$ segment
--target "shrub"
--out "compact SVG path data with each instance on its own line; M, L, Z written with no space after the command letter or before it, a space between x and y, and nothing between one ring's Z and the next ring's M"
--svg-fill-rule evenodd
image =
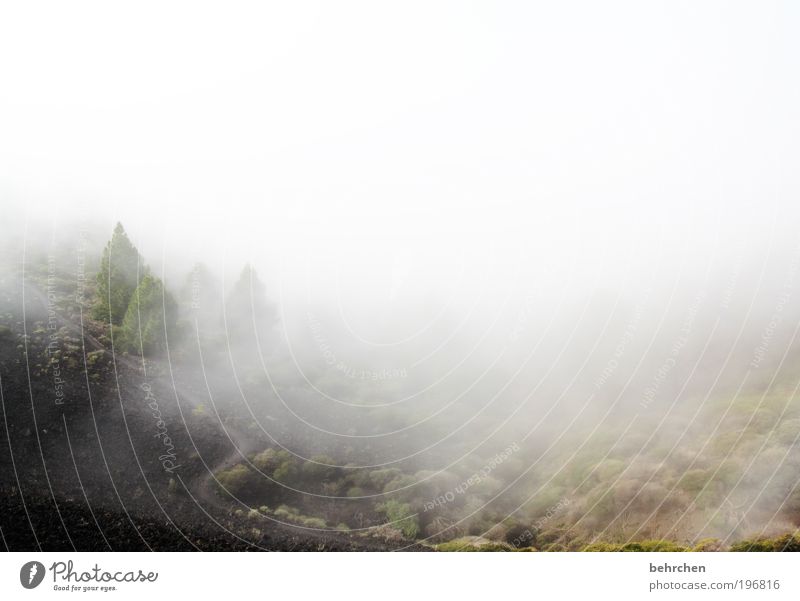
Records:
M644 540L646 541L624 543L624 544L601 542L592 543L584 547L582 551L591 552L677 552L688 551L685 547L679 545L671 541L661 540Z
M401 470L397 468L386 468L388 469L375 470L369 473L368 476L369 480L376 490L383 490L388 483L402 474Z
M253 457L252 462L255 466L257 468L262 471L273 471L277 468L281 461L274 449L268 448Z
M273 478L278 481L284 483L289 483L296 479L297 473L297 468L293 460L290 459L285 461L277 468L273 471Z
M774 549L773 541L767 538L762 538L758 539L754 539L750 540L746 539L738 542L731 545L730 551L735 552L772 552Z
M231 469L218 472L215 475L219 485L234 495L240 494L250 487L254 481L254 474L244 465L238 464Z
M773 539L773 550L779 552L800 552L800 536L796 534L786 534Z
M786 534L773 538L761 538L745 540L740 541L731 545L730 550L737 552L800 552L800 536L791 534Z
M716 538L706 538L701 540L696 544L692 550L696 552L701 552L722 551L722 541Z
M88 367L94 367L105 358L105 350L97 350L87 353L86 358L86 362Z
M299 516L299 511L296 509L291 507L284 504L279 506L274 512L275 517L283 519L292 521L296 520Z
M708 476L705 470L695 469L687 472L683 475L678 484L680 488L689 493L697 494L705 486L708 481Z
M622 546L618 544L603 542L595 542L597 543L592 543L586 546L582 549L585 552L617 552L622 550Z
M303 475L315 481L325 481L334 478L337 472L336 463L332 458L326 455L316 455L311 458L311 461L303 462L302 469Z
M439 544L434 547L437 551L448 552L508 552L516 550L510 545L505 543L489 541L476 537L465 537Z
M471 539L461 539L457 539L436 545L434 548L438 551L445 552L476 552L480 550L479 546L472 543Z
M671 541L663 540L646 540L639 543L643 552L683 552L688 550L687 548Z
M543 551L552 552L563 552L569 550L565 546L559 543L550 543L542 548Z
M642 552L646 549L639 543L635 542L623 544L619 551L626 552Z
M410 504L406 503L402 503L393 499L377 506L378 510L384 513L389 521L391 526L400 530L407 538L412 539L418 535L419 531L419 523L417 518L413 513Z
M505 542L506 542L517 548L524 548L533 546L536 541L536 535L535 528L527 526L521 524L517 524L508 529L505 535Z

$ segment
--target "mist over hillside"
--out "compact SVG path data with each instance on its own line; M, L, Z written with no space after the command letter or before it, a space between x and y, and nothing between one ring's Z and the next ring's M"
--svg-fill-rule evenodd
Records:
M546 3L406 2L402 4L304 1L216 7L144 2L133 11L101 3L18 2L0 18L0 278L0 535L9 550L113 549L492 550L797 550L800 521L800 345L800 206L799 11L792 3Z
M239 271L218 271L201 261L177 277L168 266L147 263L121 224L113 232L87 223L55 226L27 219L7 233L2 284L6 491L12 498L49 497L55 505L83 498L88 508L186 520L196 527L211 524L249 544L270 546L269 535L286 529L397 546L494 544L548 550L593 548L602 545L672 545L713 549L794 531L798 518L798 305L795 300L800 249L789 240L772 240L779 253L739 252L738 261L709 263L702 279L664 281L663 272L620 291L601 285L557 303L558 288L508 294L504 303L444 299L416 285L407 265L390 264L382 278L368 279L385 299L317 296L287 297L256 261L241 264ZM122 474L134 469L140 482L135 488ZM118 455L117 475L107 466Z

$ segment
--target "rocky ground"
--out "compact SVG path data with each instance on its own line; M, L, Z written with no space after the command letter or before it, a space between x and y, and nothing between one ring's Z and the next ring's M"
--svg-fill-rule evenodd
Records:
M2 424L0 430L0 532L4 549L13 551L54 550L389 550L407 547L409 542L385 540L378 536L290 526L218 498L209 476L242 449L237 445L235 424L221 428L217 420L195 413L185 391L169 378L168 368L155 362L143 366L139 358L110 353L107 332L76 305L57 303L34 282L19 287L5 286L0 303L0 389L2 393Z

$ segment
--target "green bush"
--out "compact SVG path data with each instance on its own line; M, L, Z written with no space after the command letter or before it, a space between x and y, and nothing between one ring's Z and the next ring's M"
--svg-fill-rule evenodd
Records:
M328 527L324 519L319 518L315 517L301 516L299 520L299 523L304 526L310 528L317 528L319 529Z
M716 538L706 538L701 540L694 546L692 550L696 552L703 552L718 551L722 550L722 541Z
M755 539L743 540L731 545L730 550L737 552L800 552L800 536L796 534L785 534L774 538L769 538L763 537Z
M221 471L215 474L218 484L225 489L234 495L238 495L245 491L253 485L255 477L254 473L244 465L239 464L230 469Z
M99 363L105 358L105 350L98 350L87 353L86 358L86 362L88 367L95 367Z
M326 455L316 455L311 458L311 461L304 462L301 468L304 476L318 482L330 480L336 476L338 470L335 466L335 461L330 457Z
M730 551L735 552L770 552L774 551L774 546L773 541L767 538L763 538L761 539L756 539L750 540L746 539L738 542L731 545Z
M589 552L678 552L687 551L688 549L671 541L661 540L644 540L646 541L632 542L622 544L603 542L595 542L584 547L582 551Z
M800 552L800 535L785 534L785 535L777 537L773 540L773 550L779 552Z
M379 490L383 490L388 483L402 474L401 470L394 468L386 468L388 469L375 470L369 473L368 476L370 482L375 489Z
M280 505L274 512L274 516L278 518L291 521L295 521L299 516L299 511L295 508L285 505Z
M464 537L438 544L434 547L437 551L446 552L508 552L515 551L514 547L506 543L490 541L476 537Z
M290 458L290 454L285 451L277 451L271 448L268 448L253 457L252 462L257 469L266 472L272 472L285 461Z
M696 494L700 492L708 481L708 475L705 470L695 469L687 472L682 476L678 484L679 487L685 491L692 494Z
M622 551L622 545L612 543L602 542L595 542L597 543L592 543L586 546L582 549L585 552L617 552Z
M389 521L391 526L401 531L403 535L410 539L415 539L419 532L419 523L409 503L402 503L393 499L377 506L378 510L384 513Z
M665 540L646 540L639 543L641 547L641 551L648 552L683 552L689 550L689 549L674 542Z
M273 471L273 478L279 482L287 484L291 483L296 480L298 472L297 467L294 460L290 459L285 461Z

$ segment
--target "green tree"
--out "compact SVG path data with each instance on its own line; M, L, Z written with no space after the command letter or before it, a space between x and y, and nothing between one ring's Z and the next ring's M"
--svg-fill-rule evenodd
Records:
M196 263L189 274L179 294L179 302L182 313L186 318L198 324L204 331L214 331L219 329L220 325L219 319L222 303L222 293L218 282L207 266L201 263Z
M142 352L146 355L166 350L167 338L174 335L177 316L177 304L171 294L165 289L161 280L147 273L143 278L131 297L125 316L119 329L118 344L123 350L136 353Z
M146 269L141 263L140 256L136 248L130 241L121 224L117 223L111 239L106 246L101 262L100 269L96 277L97 285L97 301L93 309L93 316L97 319L116 325L121 323L125 315L132 295L137 286L138 281L145 275Z
M226 301L225 308L227 331L232 340L239 342L250 343L254 342L256 333L259 337L259 342L263 345L268 342L268 333L276 322L276 309L266 296L265 288L255 271L250 265L246 265Z

